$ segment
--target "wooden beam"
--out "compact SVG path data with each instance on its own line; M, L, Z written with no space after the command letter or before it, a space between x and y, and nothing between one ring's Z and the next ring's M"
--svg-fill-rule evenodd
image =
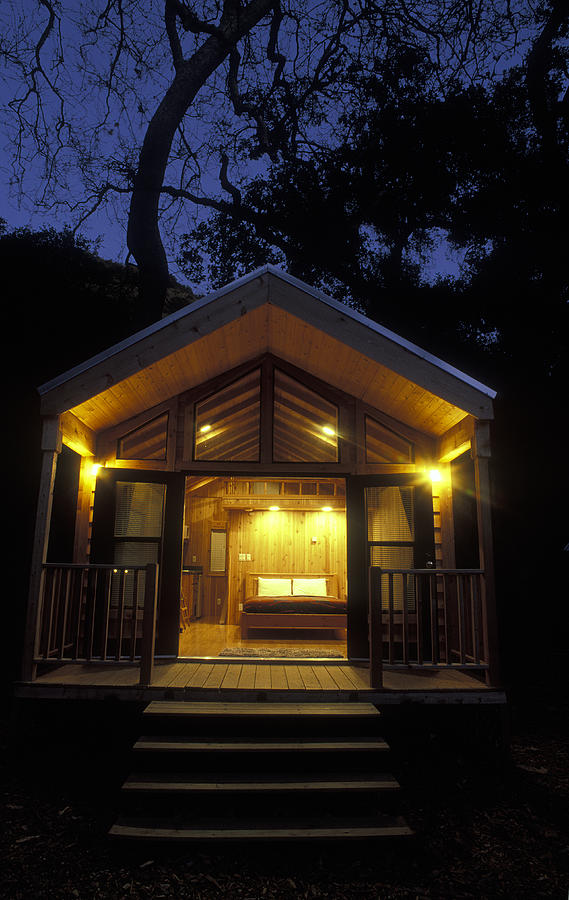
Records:
M35 661L41 616L41 606L40 602L43 578L43 565L46 561L49 537L54 484L58 457L62 447L62 439L59 417L47 417L43 421L41 445L42 453L42 462L31 564L22 671L22 677L25 682L35 679L36 670Z
M96 450L96 436L92 429L86 425L70 412L66 412L61 417L61 424L62 440L65 445L83 457L91 457L95 456Z
M488 661L487 682L493 686L497 686L499 682L498 641L492 525L492 508L489 463L491 454L490 441L490 424L486 421L480 421L475 423L473 451L479 544L480 567L484 570L483 591L483 630L484 648Z
M438 461L442 463L448 463L463 453L470 449L474 437L475 419L471 416L467 416L459 422L438 439L436 452Z

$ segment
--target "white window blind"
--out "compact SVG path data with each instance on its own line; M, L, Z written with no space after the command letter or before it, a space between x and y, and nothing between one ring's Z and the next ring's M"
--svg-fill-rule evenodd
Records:
M226 570L226 530L211 530L210 541L210 573L215 574L225 574Z
M160 538L162 534L163 517L165 493L165 485L160 483L124 482L116 482L115 537L150 538Z

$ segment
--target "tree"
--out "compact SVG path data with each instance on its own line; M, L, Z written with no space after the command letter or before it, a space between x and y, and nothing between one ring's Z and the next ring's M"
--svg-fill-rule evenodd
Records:
M503 360L526 371L528 356L538 377L562 364L566 351L569 269L565 248L569 242L569 146L567 120L567 52L551 52L553 10L525 61L495 83L464 86L454 80L443 94L433 87L433 62L426 55L406 49L395 60L376 62L375 71L358 79L351 115L339 118L341 139L314 159L293 165L282 159L249 184L240 210L228 203L184 238L180 263L192 277L203 277L206 270L214 284L223 282L242 259L247 266L268 257L282 261L293 273L359 305L368 315L442 353L455 345L457 356L463 357L469 344L491 352L495 371ZM442 232L464 262L461 277L432 284L421 277L421 259L427 259L435 236ZM542 46L544 33L550 36L548 63L541 73L540 107L536 108L535 46ZM565 36L569 19L568 7L562 28L558 21L557 38Z
M459 2L427 0L323 0L306 4L300 0L164 0L159 14L152 0L109 0L102 10L90 3L85 10L74 0L58 6L51 0L39 0L33 15L23 0L5 3L1 52L15 88L8 104L7 126L14 148L14 189L22 193L36 158L44 167L39 201L47 206L66 204L76 228L100 206L128 197L128 247L138 265L141 280L138 325L159 316L168 282L168 265L158 221L168 213L170 227L176 227L183 202L195 208L243 209L243 189L252 166L283 160L294 166L316 157L332 138L340 114L349 107L354 74L372 68L374 59L396 62L398 47L420 48L433 62L432 82L443 92L451 80L489 77L530 34L534 18L530 0ZM81 174L81 190L70 189L70 174ZM210 184L213 165L219 172L218 188Z

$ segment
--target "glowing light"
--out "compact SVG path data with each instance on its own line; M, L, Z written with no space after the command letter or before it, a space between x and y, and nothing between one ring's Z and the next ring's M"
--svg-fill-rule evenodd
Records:
M322 429L323 433L330 436L335 436L336 432L335 431L332 427L328 426L323 426Z
M321 508L321 511L323 511L327 512L332 511L332 507L330 506L325 506Z
M204 424L199 428L200 433L206 433L210 431L212 427L211 424Z
M269 509L271 511L279 511L280 509L280 507L278 506L270 506Z
M102 465L97 463L94 463L91 468L91 475L95 478L98 473L99 469L103 466Z
M439 469L432 469L429 473L432 482L434 483L438 483L442 481L442 475Z

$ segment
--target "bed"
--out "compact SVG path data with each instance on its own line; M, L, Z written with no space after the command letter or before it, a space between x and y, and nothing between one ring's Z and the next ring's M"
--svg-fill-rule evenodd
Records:
M347 602L339 595L337 575L331 574L295 574L287 575L255 574L249 573L245 580L245 599L241 616L241 636L246 639L250 628L291 629L342 629L347 627Z

